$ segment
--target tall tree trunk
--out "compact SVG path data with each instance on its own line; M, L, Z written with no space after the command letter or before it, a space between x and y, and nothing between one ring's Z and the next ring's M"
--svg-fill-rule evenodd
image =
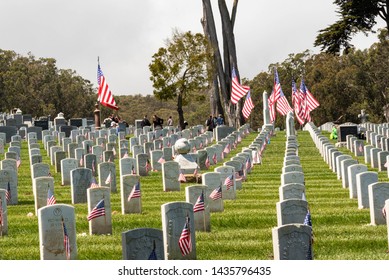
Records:
M208 70L212 72L211 80L212 78L212 84L209 91L210 99L210 110L212 115L214 115L218 113L218 112L223 114L224 110L222 104L220 100L219 90L218 75L217 69L211 64L213 63L208 63L207 66ZM208 42L211 42L210 34L209 34L207 21L206 16L205 5L203 5L203 17L201 21L203 28L204 33L208 40ZM213 48L210 43L209 45L208 43L209 53L213 52Z
M220 0L218 1L222 24L223 40L224 52L225 78L228 84L227 83L228 88L231 88L231 73L232 67L235 67L236 72L239 80L240 81L238 68L237 63L236 49L234 36L233 29L233 24L232 17L235 21L238 1L234 1L234 5L233 12L230 19L230 17L227 6L225 0ZM239 126L244 123L244 119L241 110L241 101L235 105L234 125Z
M182 107L183 101L183 97L182 92L180 92L177 97L177 110L179 118L179 124L181 128L181 130L184 126L184 116Z
M207 32L208 32L207 36L213 49L214 55L214 61L216 69L219 82L220 90L220 96L218 104L218 108L221 113L223 111L223 107L225 108L224 112L226 112L224 116L230 126L234 124L234 119L232 113L231 115L231 110L229 102L230 94L230 90L227 86L224 74L223 64L219 48L216 31L214 19L211 5L210 0L203 0L203 6L204 16L207 27Z

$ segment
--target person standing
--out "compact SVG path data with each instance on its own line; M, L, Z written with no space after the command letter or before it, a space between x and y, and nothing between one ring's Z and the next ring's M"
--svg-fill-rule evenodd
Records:
M206 130L209 131L213 131L214 127L214 123L212 115L210 115L208 119L207 119L205 124L206 126Z
M221 114L219 114L217 120L216 119L217 125L224 125L224 119Z
M163 120L159 117L157 115L153 115L153 126L154 130L162 129Z
M168 126L173 126L173 123L172 116L169 116L167 123Z
M151 124L147 117L147 115L145 115L141 123L141 127L143 130L143 127L147 126L151 126Z

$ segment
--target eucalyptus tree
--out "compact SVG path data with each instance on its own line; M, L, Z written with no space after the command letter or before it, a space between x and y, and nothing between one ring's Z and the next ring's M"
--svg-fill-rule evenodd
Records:
M166 40L166 46L160 48L152 57L152 61L149 65L149 69L151 73L150 80L152 81L154 90L153 92L155 97L160 100L167 100L176 99L180 126L184 128L184 116L183 105L188 103L193 98L202 98L202 92L209 86L209 68L207 68L207 63L210 59L210 55L207 50L207 41L201 33L194 34L189 31L184 33L175 29L171 39Z

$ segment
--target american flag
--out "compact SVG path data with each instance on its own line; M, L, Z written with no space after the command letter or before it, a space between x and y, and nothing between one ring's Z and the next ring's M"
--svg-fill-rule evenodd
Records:
M163 156L157 161L157 162L161 164L166 162Z
M91 165L92 169L92 173L94 177L95 174L95 161L94 158Z
M359 144L358 150L359 152L363 152L363 145L361 144Z
M83 156L82 158L81 156L79 163L80 166L83 166L84 164Z
M242 140L240 133L237 138L237 142L240 143Z
M17 161L17 168L19 168L21 164L21 160L19 155Z
M214 189L211 193L209 197L214 200L221 199L222 197L222 188L220 185L218 188Z
M186 182L186 179L181 169L180 172L179 176L178 181L182 182Z
M100 64L98 64L97 74L98 86L99 84L98 91L98 100L102 105L115 110L116 110L120 109L118 108L111 92L101 69Z
M197 149L196 151L196 146L193 146L193 150L192 148L194 154L195 152L196 154Z
M198 173L198 168L195 168L194 171L193 176L196 177L197 177Z
M248 91L243 108L242 109L242 113L245 119L248 119L250 115L253 108L254 108L254 104L253 104L251 96L250 91Z
M129 158L128 152L126 151L123 156L122 158Z
M6 193L6 201L8 205L11 201L12 197L11 193L10 182L8 182Z
M250 87L246 86L243 86L239 83L235 68L233 66L232 71L232 79L231 98L231 103L233 104L237 104L240 99L250 90Z
M293 112L293 110L289 104L288 100L286 98L281 88L281 91L279 99L277 101L277 110L280 114L284 116L288 114L289 112Z
M307 201L306 196L304 191L302 194L302 200Z
M132 169L132 174L135 175L136 173L135 166L133 164Z
M104 199L101 199L92 210L88 215L87 218L88 222L89 221L93 219L98 217L105 216L105 210Z
M292 80L292 104L294 108L295 117L301 125L304 124L305 120L304 119L300 114L301 108L301 104L300 95L298 91L297 90L296 85L294 80Z
M133 198L139 198L141 197L140 182L137 182L133 187L131 192L128 197L128 201L129 201Z
M152 171L150 170L152 169L151 166L150 161L147 159L145 167L146 168L146 172Z
M239 171L240 172L235 172L235 179L238 180L242 180L243 178L241 172Z
M199 148L202 149L203 147L203 142L201 141L199 145Z
M232 187L234 186L233 176L232 174L230 175L225 179L224 184L225 185L227 190L228 190Z
M308 89L305 84L304 80L302 78L300 85L300 89L301 109L302 107L301 115L303 118L309 122L311 121L310 112L312 111L320 105L318 101L314 98L312 94Z
M381 211L384 218L386 219L386 213L385 204Z
M98 188L99 186L99 185L96 180L95 177L92 176L90 187L91 188Z
M252 167L251 161L249 156L246 160L246 170L250 170Z
M105 184L110 184L112 180L111 177L111 172L112 174L111 170L108 176L105 181Z
M230 144L228 143L225 147L223 151L223 152L227 154L230 153Z
M204 211L205 209L204 194L203 190L202 192L198 198L195 204L194 203L193 212L195 212Z
M207 156L205 161L205 165L208 170L210 166L210 161L208 156Z
M62 222L64 238L64 245L65 255L67 260L70 260L70 242L66 227L64 221L62 217Z
M53 192L49 186L48 190L47 199L47 207L48 205L52 205L56 204L56 200Z
M112 150L114 157L116 154L116 149L114 147Z
M308 208L303 224L306 225L313 227L312 226L311 215L309 210Z
M212 157L214 164L217 164L217 156L215 152Z
M308 208L303 224L306 225L311 226L312 228L312 224L311 217L309 209ZM311 237L308 248L307 256L307 260L312 260L312 245L313 235L311 235Z
M192 250L191 235L189 225L189 219L187 216L185 224L180 237L179 240L179 247L183 256L188 255Z

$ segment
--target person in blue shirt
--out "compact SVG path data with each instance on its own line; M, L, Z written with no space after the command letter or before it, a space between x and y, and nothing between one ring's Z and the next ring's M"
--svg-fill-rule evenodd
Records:
M224 119L221 114L219 114L216 120L217 125L219 126L220 125L224 125Z

